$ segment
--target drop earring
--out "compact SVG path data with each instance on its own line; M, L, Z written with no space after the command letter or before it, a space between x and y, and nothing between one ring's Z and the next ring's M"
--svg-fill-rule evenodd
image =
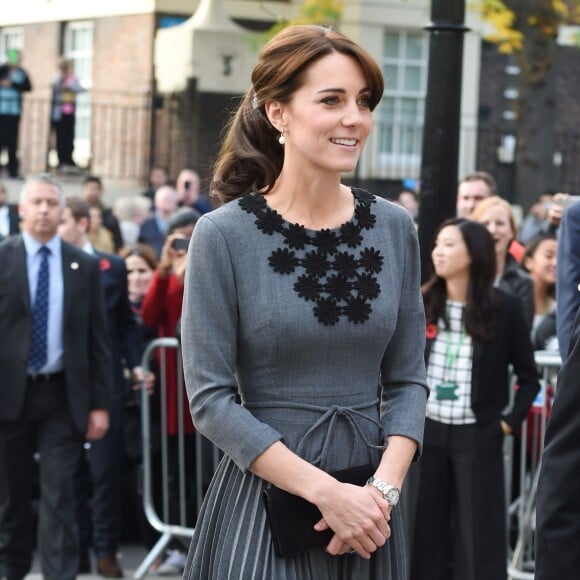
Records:
M280 145L284 145L285 144L285 140L284 131L283 129L278 139L278 141Z

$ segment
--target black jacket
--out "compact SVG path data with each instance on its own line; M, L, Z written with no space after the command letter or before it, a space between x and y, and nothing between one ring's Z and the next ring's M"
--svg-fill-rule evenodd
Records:
M499 302L494 338L486 341L473 340L472 386L471 397L471 406L478 424L485 424L503 419L513 430L517 429L525 417L539 389L539 374L534 359L534 353L529 334L518 299L500 290L496 290ZM510 401L510 366L512 364L519 388L516 393L513 408L506 415L501 414ZM425 360L427 366L434 338L426 341Z
M533 282L529 274L525 271L511 254L507 255L504 272L500 280L499 288L512 295L518 297L521 301L525 320L529 331L531 331L535 311Z
M547 427L537 494L537 510L535 580L577 580L580 576L580 470L580 309L574 327L570 353L560 370L556 394Z

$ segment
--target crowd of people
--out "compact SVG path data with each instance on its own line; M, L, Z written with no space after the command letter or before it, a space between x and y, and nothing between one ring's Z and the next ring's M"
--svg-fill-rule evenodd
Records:
M156 189L154 208L146 193L122 201L119 214L103 203L103 181L96 176L86 176L77 195L64 196L60 184L48 174L35 177L25 182L19 204L9 204L6 188L0 183L0 239L8 259L22 260L21 248L57 244L76 252L57 261L57 245L49 259L48 358L38 369L24 366L25 391L56 384L64 397L71 388L69 364L68 338L51 354L53 338L60 332L53 319L60 312L66 313L68 300L78 300L66 274L60 281L55 269L68 263L69 272L94 272L83 267L90 254L96 260L99 282L86 297L94 311L85 323L94 325L98 338L83 338L84 351L78 369L103 381L97 386L108 394L101 407L102 433L84 437L90 444L87 452L82 436L75 435L74 462L52 464L45 445L63 443L36 429L45 419L28 415L38 400L17 400L6 405L0 423L1 473L15 473L15 477L1 478L2 496L12 503L14 493L19 492L19 504L10 505L10 513L0 510L0 577L21 578L28 572L33 545L37 545L45 578L64 579L91 571L94 557L96 571L103 577L122 577L123 572L117 556L122 535L136 534L151 548L159 537L144 519L141 495L141 428L137 389L147 389L152 395L153 425L159 431L159 385L166 385L167 400L165 421L172 457L177 447L177 361L175 352L169 351L163 376L152 361L152 371L145 376L141 368L141 358L147 343L155 337L178 336L188 242L200 214L195 205L205 212L213 209L200 192L197 172L187 168L178 177L189 183L180 194L168 179ZM177 543L156 565L158 573L176 575L184 569L186 546ZM14 434L8 430L23 419L31 424L21 428L30 444L18 447L19 459L4 456L5 445L10 445ZM33 484L37 479L40 487L39 530L37 542L32 540L33 519L26 502L30 502ZM37 308L38 268L27 258L31 307ZM62 470L64 498L47 497L47 488L53 485L52 469ZM84 426L87 410L100 402L86 377L88 398L82 404L77 421ZM191 418L185 397L184 413L188 456L195 453ZM198 508L195 504L194 461L187 475L191 483L188 525L192 524ZM126 526L124 500L129 500L138 521ZM171 488L171 521L177 522L176 483ZM65 323L61 333L75 335L77 321ZM107 356L106 369L99 370L91 357ZM69 521L66 528L54 520L57 507ZM20 312L22 332L32 331L25 312ZM148 237L150 223L159 224L159 238ZM78 408L78 395L68 393L71 407ZM48 541L46 526L56 526L53 540ZM2 309L9 307L10 299L2 293ZM170 465L170 476L177 482L176 465ZM97 326L92 317L100 313L103 321ZM37 466L32 461L35 451L41 452ZM32 479L28 485L21 486L25 473ZM100 286L104 300L95 307L101 295L97 291ZM78 531L78 554L73 550ZM25 462L28 447L34 449ZM22 292L18 285L11 284L12 289ZM26 264L22 286L26 286ZM13 518L21 519L16 527Z
M128 474L135 498L141 457L135 405L135 393L145 388L154 401L165 384L166 414L155 423L164 425L170 448L184 444L190 467L194 465L196 429L224 453L196 519L194 471L188 471L187 524L196 528L190 546L175 542L157 568L159 574L184 574L183 578L406 580L505 580L507 547L503 439L516 435L540 388L533 348L559 350L577 366L580 334L569 320L578 297L560 304L560 285L571 287L557 263L559 237L570 243L566 195L542 196L520 228L490 174L479 171L460 179L457 192L457 216L441 224L433 241L430 278L421 286L418 241L414 222L420 214L420 194L409 188L393 203L343 183L341 176L354 170L372 125L372 112L384 95L381 68L364 49L339 32L316 26L293 26L279 32L260 52L249 89L229 123L210 186L220 201L217 209L201 191L198 173L185 167L173 183L164 167L152 167L148 190L107 207L101 178L86 176L78 195L66 197L58 180L44 173L24 183L17 213L0 185L0 335L5 345L0 360L0 514L0 577L21 580L29 572L35 544L44 576L50 580L71 580L92 568L91 550L100 576L114 578L124 575L117 556L122 529L122 484ZM177 356L145 372L139 363L147 343L156 337L180 338L188 399L179 409ZM64 63L60 83L69 96L57 102L62 122L76 85ZM36 543L31 505L36 454L40 492ZM169 518L177 521L176 469L169 463ZM292 506L315 505L319 514L301 529ZM140 513L143 542L152 547L157 537ZM517 380L517 392L509 404L511 368ZM263 493L278 497L266 510ZM58 154L69 165L69 145ZM178 424L181 413L186 419L180 441ZM566 307L568 327L557 316Z

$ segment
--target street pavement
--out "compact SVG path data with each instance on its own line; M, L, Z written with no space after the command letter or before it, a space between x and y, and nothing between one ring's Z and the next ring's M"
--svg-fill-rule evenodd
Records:
M124 572L126 578L132 578L135 572L147 554L146 549L140 545L131 544L121 546L118 554L120 564ZM32 572L26 576L26 580L43 580L38 559L36 557L33 564ZM103 580L103 578L97 574L95 564L93 559L93 574L83 574L78 576L78 580ZM161 577L152 572L143 577L148 580L155 579L159 580ZM164 576L164 578L179 578L182 576Z

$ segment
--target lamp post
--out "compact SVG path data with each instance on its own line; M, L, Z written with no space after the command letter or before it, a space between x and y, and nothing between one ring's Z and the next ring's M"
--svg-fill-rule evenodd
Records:
M423 282L430 273L430 249L436 229L442 221L456 214L455 206L459 153L463 42L464 33L469 29L464 25L465 7L465 0L431 0L431 22L426 28L430 33L428 77L423 138L421 169L421 205L418 232L421 250L421 272Z

